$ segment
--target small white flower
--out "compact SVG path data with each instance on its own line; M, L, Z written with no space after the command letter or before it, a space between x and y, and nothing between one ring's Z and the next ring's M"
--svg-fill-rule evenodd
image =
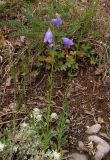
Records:
M41 112L40 109L36 108L34 108L32 114L31 114L31 119L32 117L36 119L38 119L40 116L37 115L41 115ZM38 116L38 117L37 116Z
M45 155L47 156L45 157L48 157L53 160L60 160L61 155L60 157L60 155L61 154L56 151L52 150L53 151L49 150L48 150Z
M52 113L50 117L52 121L54 119L57 120L58 119L58 115L56 113Z
M53 154L52 152L54 160L60 160L60 153L56 152L58 151L53 151Z
M13 147L13 151L16 152L17 152L17 151L19 147L16 145Z
M2 152L4 150L5 144L4 145L1 141L0 144L0 152Z
M21 127L24 128L28 127L29 126L28 123L23 122L22 124L21 122Z
M35 118L37 122L43 121L42 120L42 115L40 114L41 115L37 115Z
M33 114L38 115L41 113L40 109L36 108L35 109L34 107Z
M53 158L52 151L48 150L45 155L46 157Z

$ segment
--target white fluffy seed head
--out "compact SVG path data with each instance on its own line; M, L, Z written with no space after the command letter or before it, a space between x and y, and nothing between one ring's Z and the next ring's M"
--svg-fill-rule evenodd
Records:
M57 113L52 113L50 117L52 121L53 120L57 120L58 118L58 117Z

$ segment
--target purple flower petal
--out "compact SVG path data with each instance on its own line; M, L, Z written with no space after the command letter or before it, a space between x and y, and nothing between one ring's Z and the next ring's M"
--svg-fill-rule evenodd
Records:
M53 40L53 38L51 30L49 29L46 33L44 39L44 43L47 43L52 44Z
M62 20L60 16L61 15L56 14L57 16L57 18L56 19L52 19L50 22L50 24L54 24L55 29L56 28L61 25L62 25Z
M64 38L63 39L63 44L68 48L70 48L74 45L73 40L74 39Z
M55 22L54 20L54 24L55 28L56 28L61 25L62 25L62 21L60 16L58 16L56 20Z

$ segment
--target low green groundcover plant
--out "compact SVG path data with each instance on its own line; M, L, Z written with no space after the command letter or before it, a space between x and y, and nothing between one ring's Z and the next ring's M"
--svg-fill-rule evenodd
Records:
M7 130L2 138L2 141L0 141L0 157L4 159L8 158L9 157L13 159L14 158L20 159L24 160L28 158L30 160L59 160L63 158L63 148L67 143L66 134L69 128L70 127L66 124L66 120L68 117L67 109L67 105L65 102L64 111L61 115L52 112L49 117L49 121L47 118L47 112L43 112L43 111L37 108L34 108L34 109L30 115L30 118L29 123L24 121L25 122L21 123L19 129L16 129L12 132ZM49 128L46 127L49 122Z

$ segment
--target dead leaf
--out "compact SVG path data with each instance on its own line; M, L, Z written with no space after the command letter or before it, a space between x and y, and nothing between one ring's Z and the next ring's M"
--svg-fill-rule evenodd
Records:
M16 105L18 104L14 103L10 103L9 106L9 107L12 111L16 111Z
M77 54L77 52L75 51L70 51L70 53L69 54L73 56L76 56Z
M17 46L21 47L23 44L25 40L25 36L21 36L19 37L14 37L12 41L13 46Z
M104 123L104 119L102 117L98 117L97 122L98 120L99 125L100 124Z
M25 40L25 36L20 36L21 41L23 44Z
M0 5L2 5L7 4L5 3L7 2L3 1L0 0Z
M89 1L85 0L81 0L83 4L84 3L87 3Z
M6 85L7 87L11 85L11 78L12 80L11 76L9 77L8 77L6 81Z
M3 61L3 57L1 55L0 57L0 63L4 62Z
M4 46L5 40L4 36L2 35L0 35L0 48Z
M50 63L54 61L53 57L51 56L49 56L45 57L47 56L42 56L42 58L41 56L39 60L42 62L43 61L47 63Z
M95 75L97 75L97 76L103 73L103 69L101 68L97 68L95 71Z
M14 48L12 44L9 40L6 40L4 46L7 47L9 54L10 55L12 56L14 53Z

